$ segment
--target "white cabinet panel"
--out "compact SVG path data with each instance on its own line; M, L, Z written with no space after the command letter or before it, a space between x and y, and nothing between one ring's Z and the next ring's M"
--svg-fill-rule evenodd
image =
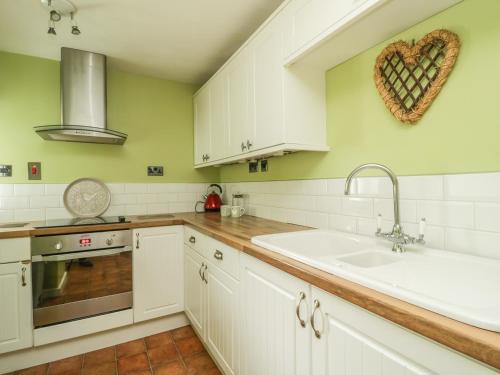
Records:
M33 346L33 341L31 278L31 264L24 264L20 262L12 263L0 264L0 353L3 353Z
M292 43L294 51L299 49L347 15L353 10L361 5L367 0L295 0L289 5L290 17L290 21L292 24L292 35L293 41Z
M222 72L216 76L209 86L210 94L210 112L211 118L210 123L211 129L210 133L211 143L211 148L207 155L208 156L207 161L222 159L227 156L229 146L227 120L227 108L226 83L225 72Z
M206 313L207 319L206 342L208 347L215 359L222 369L225 375L234 375L238 373L238 355L239 351L238 330L240 318L238 311L238 290L239 286L238 282L221 270L213 265L209 264L206 276L207 280L206 299Z
M471 360L432 341L428 340L359 307L315 287L312 287L312 301L320 301L320 306L314 311L314 326L320 333L320 339L312 334L312 375L467 375L494 375L493 371Z
M133 269L134 322L138 322L183 311L184 307L183 268L183 226L170 226L149 228L134 230Z
M251 85L251 63L248 50L246 47L228 65L226 69L227 89L228 115L229 149L228 156L233 156L247 152L246 140L255 139L255 130L253 98L253 85Z
M185 278L185 311L193 327L197 332L199 336L203 338L205 335L205 321L206 317L205 304L205 283L202 277L204 269L205 263L200 255L186 245L185 250L184 272Z
M194 140L195 144L194 148L195 150L194 161L196 165L205 163L204 156L211 154L211 103L210 90L206 88L201 89L193 99L194 115Z
M283 67L284 49L284 32L282 18L279 14L257 35L250 45L252 64L252 80L254 99L254 117L256 133L256 138L249 141L253 144L249 150L260 149L272 146L284 142L284 134L283 130L284 122L284 75L285 71Z
M309 285L248 256L242 254L241 293L241 370L242 375L302 375L310 373L310 329L301 327L296 315L296 307L299 302L301 292L309 294ZM303 311L306 320L307 311Z

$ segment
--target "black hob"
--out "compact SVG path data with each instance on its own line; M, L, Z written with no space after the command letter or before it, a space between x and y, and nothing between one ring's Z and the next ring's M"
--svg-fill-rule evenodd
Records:
M84 218L59 219L49 220L35 223L34 228L42 228L65 227L96 225L108 224L127 223L131 222L124 216L110 216L106 217Z

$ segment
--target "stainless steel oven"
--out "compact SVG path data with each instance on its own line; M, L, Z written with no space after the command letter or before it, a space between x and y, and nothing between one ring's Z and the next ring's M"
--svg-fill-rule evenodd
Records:
M131 308L132 302L132 234L130 230L110 231L33 237L31 241L33 294L33 315L35 328Z

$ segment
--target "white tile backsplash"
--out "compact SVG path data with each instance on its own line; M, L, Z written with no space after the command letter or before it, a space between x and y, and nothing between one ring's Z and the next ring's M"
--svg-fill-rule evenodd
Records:
M475 220L477 229L482 230L489 231L500 232L500 203L485 203L481 202L475 204Z
M491 257L500 258L500 177L500 173L416 176L405 176L398 178L400 189L400 207L401 221L406 232L417 236L420 218L425 218L427 222L425 237L427 244L432 247ZM246 182L225 184L227 201L233 192L245 193L246 204L249 215L320 228L329 228L372 236L376 230L376 217L379 212L383 216L382 229L388 232L393 226L392 185L387 177L360 177L353 181L350 197L344 196L345 178L301 181Z
M152 214L179 212L193 212L196 201L201 200L202 196L206 191L208 184L204 183L157 183L153 184L135 183L111 183L107 185L111 193L111 203L104 215L110 216L123 215ZM0 222L27 221L35 221L49 219L69 218L73 216L64 208L63 197L67 184L0 184Z
M401 219L406 232L417 235L419 220L424 216L427 222L426 239L429 246L483 256L500 258L500 173L437 176L404 176L399 178ZM329 228L372 236L376 229L376 216L379 212L383 216L382 226L384 231L391 230L393 222L392 187L387 177L364 177L354 180L350 197L344 196L345 178L299 181L282 181L229 183L224 185L226 201L230 203L231 193L238 192L245 194L247 214L280 221L320 228ZM105 215L154 214L172 212L192 212L196 203L206 191L208 184L182 183L131 184L123 183L107 184L112 194L111 204ZM29 221L72 217L63 206L62 197L67 184L0 184L0 222Z
M439 225L448 227L467 228L474 228L474 207L473 203L469 202L436 201L418 201L417 206L417 214L419 218L425 217L428 224L433 225Z

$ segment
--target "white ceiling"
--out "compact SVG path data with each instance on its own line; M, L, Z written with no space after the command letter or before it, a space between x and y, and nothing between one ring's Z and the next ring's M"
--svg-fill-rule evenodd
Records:
M70 21L66 18L56 24L57 36L47 35L48 13L38 0L0 0L0 50L60 60L60 46L82 49L106 54L109 58L109 64L122 70L184 82L200 84L207 80L278 6L284 0L71 0L77 8L76 20L82 32L81 36L73 36L70 32Z

